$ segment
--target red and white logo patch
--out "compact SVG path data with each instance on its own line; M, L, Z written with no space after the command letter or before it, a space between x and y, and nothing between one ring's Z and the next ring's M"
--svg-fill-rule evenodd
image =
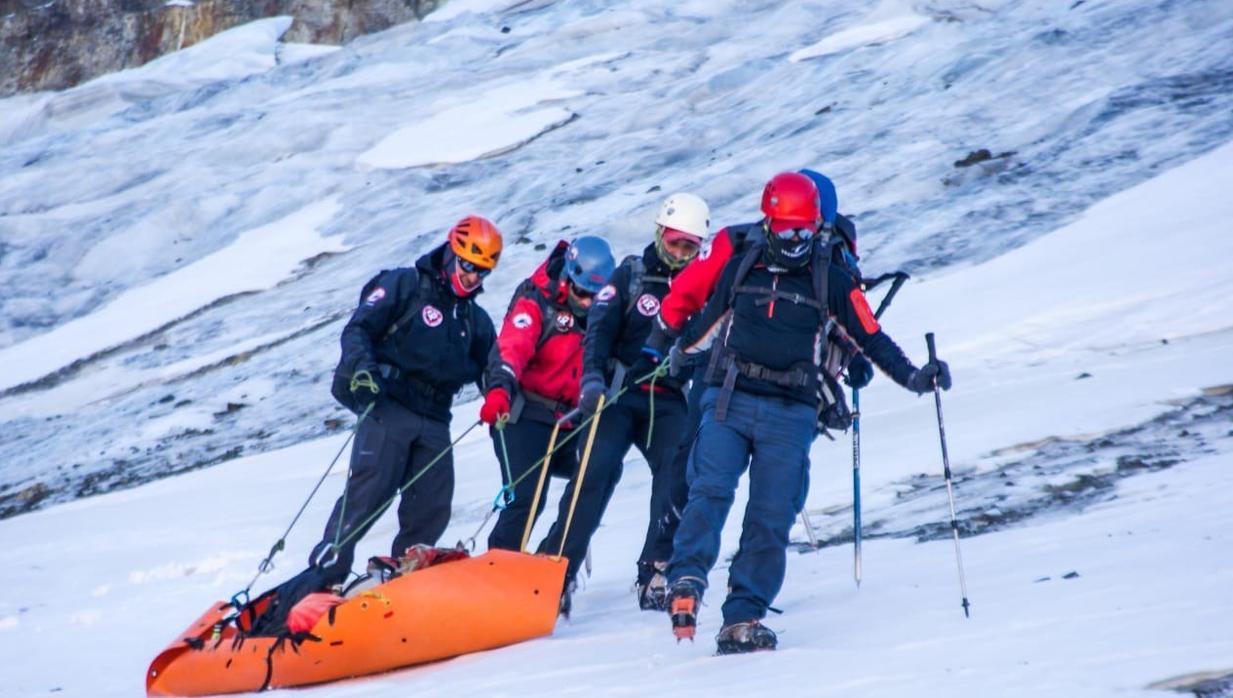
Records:
M660 301L653 294L647 293L639 297L636 304L638 311L643 315L647 317L653 317L659 312L660 306Z
M369 294L365 300L366 305L374 305L385 297L386 293L383 287L378 287Z
M597 302L605 302L610 300L616 296L617 292L616 288L610 284L603 287L597 295L596 298Z
M698 255L698 260L704 260L708 259L711 254L712 250L712 240L707 240L702 246Z
M443 320L443 316L442 312L431 305L426 305L422 311L422 318L424 323L429 327L435 327L441 324Z
M531 326L532 322L531 316L525 312L520 312L514 316L511 320L513 326L518 329L525 329Z
M572 313L564 311L562 311L557 314L555 321L556 326L559 331L566 332L572 329L575 323L575 319Z

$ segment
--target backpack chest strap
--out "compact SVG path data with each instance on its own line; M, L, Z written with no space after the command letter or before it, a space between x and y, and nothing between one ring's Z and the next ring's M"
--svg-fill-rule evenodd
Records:
M758 286L734 286L733 294L750 294L762 296L755 301L755 306L761 307L769 304L777 300L781 300L799 305L804 305L820 311L824 309L824 304L818 300L796 292L789 293L781 290Z

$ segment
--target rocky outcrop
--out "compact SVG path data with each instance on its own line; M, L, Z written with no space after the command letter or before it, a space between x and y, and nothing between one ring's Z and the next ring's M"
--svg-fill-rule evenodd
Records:
M20 92L63 89L109 72L139 66L163 54L186 47L219 32L256 19L284 14L296 18L284 41L342 45L355 37L423 17L446 0L0 0L0 97Z

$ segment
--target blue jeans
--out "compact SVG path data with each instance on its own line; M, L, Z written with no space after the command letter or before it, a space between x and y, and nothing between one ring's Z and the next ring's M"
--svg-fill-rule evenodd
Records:
M722 610L725 624L761 619L781 588L786 570L786 550L793 521L802 507L807 483L808 451L815 435L816 409L803 403L733 391L724 421L715 420L715 404L721 389L711 386L702 397L703 418L688 467L689 497L675 540L668 575L670 583L686 579L703 592L708 574L719 554L721 532L734 499L740 477L748 466L750 473L750 490L738 551L729 569L729 593Z

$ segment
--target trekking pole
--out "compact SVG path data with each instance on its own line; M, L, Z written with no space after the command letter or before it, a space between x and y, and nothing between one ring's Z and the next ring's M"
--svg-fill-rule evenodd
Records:
M556 557L560 558L563 553L563 549L566 542L577 502L583 485L587 467L596 435L605 400L605 395L601 394L598 401L594 418L592 422L579 466L573 494L562 534L560 546Z
M862 578L862 564L861 549L862 533L860 491L860 415L859 390L854 388L852 392L853 412L853 485L854 579L859 589ZM874 315L875 319L880 319L901 287L910 277L907 273L901 271L881 276L866 285L866 291L889 279L893 279L891 287L879 305Z
M532 500L520 546L520 552L525 552L536 517L541 496L547 477L552 456L556 449L556 443L561 427L581 411L576 408L557 420L551 432L545 455L541 460L540 473L535 492Z
M933 386L944 469L944 475L950 510L950 521L955 547L962 598L962 607L966 617L970 617L970 605L967 594L964 572L960 548L959 532L952 487L952 475L949 463L941 401L941 389L938 385L935 377ZM936 350L933 332L931 332L925 335L930 363L936 359Z
M861 549L862 533L860 491L860 415L859 390L854 388L852 392L853 406L853 503L854 521L853 525L854 535L854 577L856 585L860 587L862 576L862 564Z
M801 510L800 517L811 547L817 550L820 546L816 533L805 509Z

